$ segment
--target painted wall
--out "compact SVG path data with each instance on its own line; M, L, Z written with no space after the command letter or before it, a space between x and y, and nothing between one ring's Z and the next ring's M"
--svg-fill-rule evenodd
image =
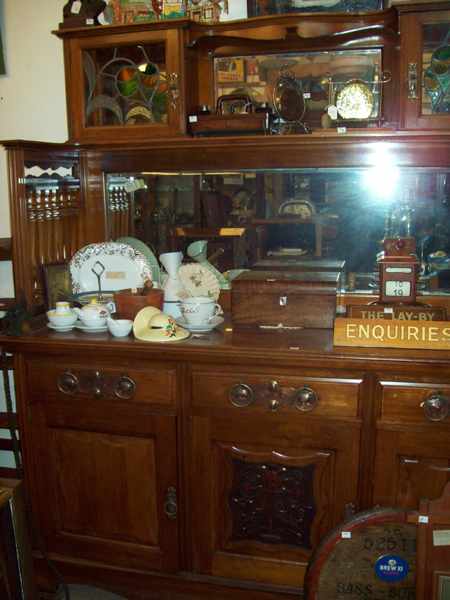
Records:
M62 42L51 33L62 19L62 10L66 0L0 0L0 13L3 45L5 56L7 74L0 77L0 139L23 139L62 142L67 140L66 112ZM0 152L0 237L10 237L10 225L8 203L8 188L5 153L3 148Z
M22 139L62 142L67 140L66 112L62 42L55 36L51 34L51 30L56 29L62 17L62 9L66 0L0 0L0 18L3 47L6 64L6 75L0 76L0 140L11 139ZM0 148L0 237L11 237L8 199L8 183L5 151ZM13 296L11 264L0 262L0 297Z

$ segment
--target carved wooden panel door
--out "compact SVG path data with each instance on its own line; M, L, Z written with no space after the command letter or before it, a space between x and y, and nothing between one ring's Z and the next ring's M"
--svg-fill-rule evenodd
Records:
M176 494L177 478L176 455L176 416L153 414L143 402L129 405L117 400L82 398L50 395L35 401L29 406L25 437L33 467L28 474L37 529L44 538L44 544L48 552L122 567L150 570L176 571L178 565L178 528Z
M449 435L450 415L450 386L446 383L422 381L418 375L416 381L410 381L406 378L392 378L379 384L380 405L377 426L374 489L373 503L385 506L394 506L410 509L417 509L422 498L434 499L440 497L446 484L450 479L450 439Z
M450 479L450 447L449 432L436 429L432 435L412 432L381 431L377 437L377 449L375 469L374 492L374 503L386 506L394 506L416 510L422 498L434 499L440 497L446 484Z
M215 376L213 382L203 373L194 384L194 413L191 423L191 498L193 553L193 570L218 576L237 578L297 587L301 586L306 565L312 550L332 527L343 519L346 505L357 501L358 467L360 433L358 420L339 421L315 418L298 410L281 395L279 405L271 398L270 409L264 400L247 408L225 406L224 385L228 376ZM318 380L314 385L319 390L325 403L327 391L326 384ZM358 386L353 384L347 388L349 398ZM259 381L254 377L255 390Z

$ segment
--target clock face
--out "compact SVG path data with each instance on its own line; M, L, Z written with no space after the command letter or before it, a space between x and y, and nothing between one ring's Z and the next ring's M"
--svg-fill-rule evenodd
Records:
M401 281L389 280L385 282L385 296L393 297L398 298L405 297L409 297L411 293L411 282L407 281Z

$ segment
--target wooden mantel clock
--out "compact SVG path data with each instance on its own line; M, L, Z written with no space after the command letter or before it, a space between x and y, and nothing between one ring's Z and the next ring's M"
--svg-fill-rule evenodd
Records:
M415 304L416 300L416 286L419 263L415 251L415 238L388 238L383 241L384 251L382 257L378 260L380 281L380 302L390 304Z

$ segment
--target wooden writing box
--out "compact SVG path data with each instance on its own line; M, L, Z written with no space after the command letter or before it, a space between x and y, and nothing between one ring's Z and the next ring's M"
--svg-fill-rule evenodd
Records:
M264 134L266 130L266 114L262 113L249 113L247 114L223 115L199 115L189 117L189 124L192 135L197 136L229 135L259 133Z
M289 327L302 327L309 328L332 329L336 311L336 297L340 274L327 272L320 273L308 272L254 271L246 271L233 280L231 299L233 327L262 327L282 325Z

